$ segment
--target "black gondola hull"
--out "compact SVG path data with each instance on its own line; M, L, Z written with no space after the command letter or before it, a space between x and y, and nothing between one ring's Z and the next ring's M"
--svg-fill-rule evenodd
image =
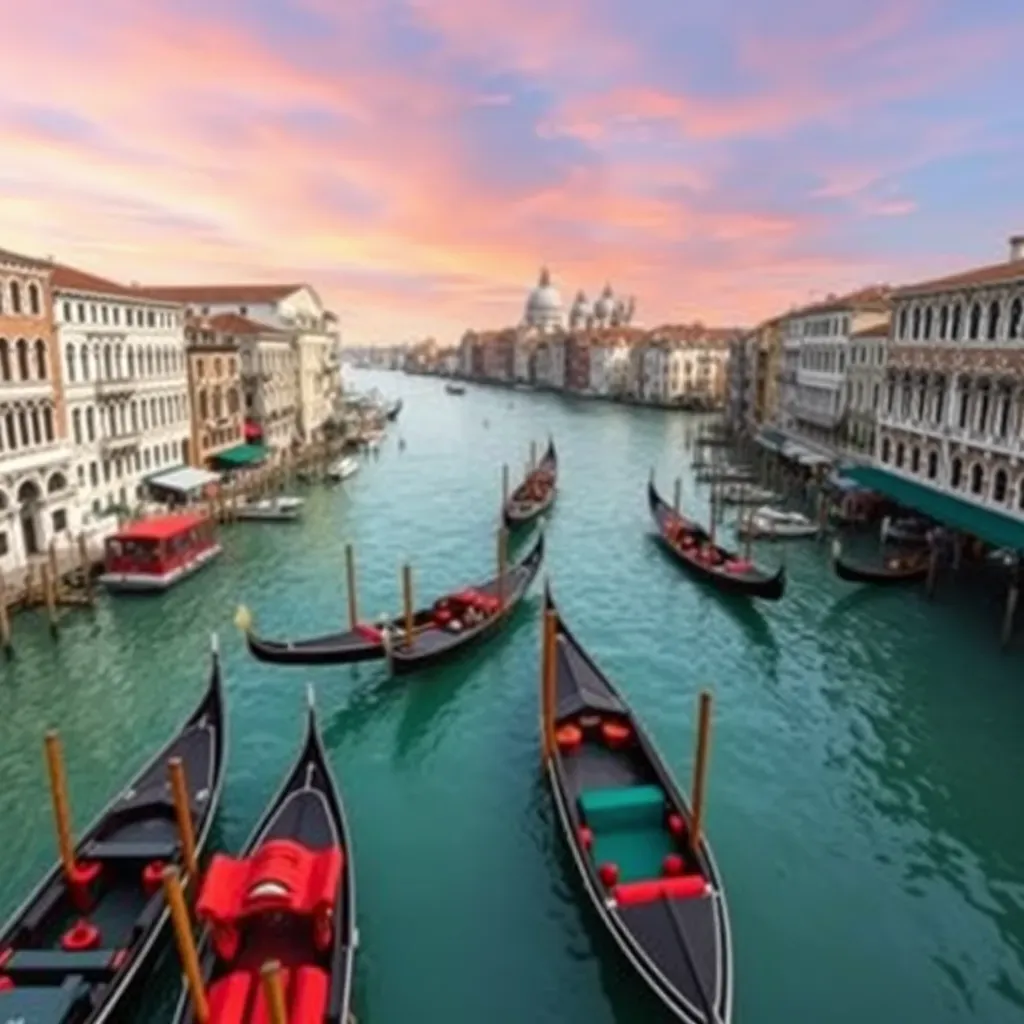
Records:
M548 446L537 467L537 471L547 471L552 477L550 488L541 500L534 502L525 502L516 498L518 491L525 484L525 480L520 484L506 502L503 509L503 522L509 530L518 529L532 522L551 510L557 496L557 481L558 463L557 454L553 440L549 440Z
M598 876L593 855L579 842L583 820L575 805L589 770L577 759L586 757L586 746L568 755L557 751L547 762L545 771L560 829L575 865L577 878L593 909L624 956L676 1020L694 1024L730 1024L732 1009L732 952L728 910L718 869L706 839L699 844L696 863L713 888L711 894L698 900L672 901L674 912L686 912L686 934L681 940L664 915L670 913L665 899L643 907L618 905ZM559 658L557 708L563 710L562 674L574 663L587 677L586 690L597 704L583 703L567 714L558 714L556 722L591 712L617 715L629 722L636 735L638 760L647 767L647 780L656 783L676 812L689 820L689 808L668 768L614 687L603 675L559 618L557 632L578 652L571 656L563 651ZM599 783L625 785L636 768L620 770L610 767L607 751L598 755L591 774ZM682 962L695 952L701 968L688 976ZM546 712L541 714L542 734L547 728ZM546 594L546 607L555 610L550 595Z
M848 582L887 586L907 584L922 581L927 578L928 572L927 564L907 569L894 570L883 567L872 568L857 566L836 556L833 560L834 569L838 577Z
M242 849L239 857L248 858L265 842L277 839L291 839L316 850L337 844L344 854L343 868L334 913L335 933L328 955L330 971L329 999L322 1020L346 1024L349 1018L355 958L358 945L355 882L351 838L341 796L328 763L315 713L311 701L308 715L306 736L298 758ZM269 959L290 963L287 925L276 936L273 928L255 933L256 950L247 946L246 953L252 966L252 988L260 986L259 965ZM205 928L199 943L200 966L207 988L216 975L219 964ZM172 1024L196 1024L193 1007L184 983Z
M227 728L219 658L214 652L209 685L201 702L175 737L158 752L86 830L76 847L76 862L101 864L95 899L85 917L99 925L101 949L89 951L91 967L84 969L81 962L62 967L77 955L65 953L51 936L82 916L69 896L60 865L56 864L0 931L0 950L10 950L0 972L14 982L14 989L0 991L0 1019L59 1020L64 1024L96 1024L120 1017L121 1009L140 989L169 929L169 914L161 890L151 892L143 886L142 869L159 861L176 864L184 874L166 762L173 757L181 758L192 807L197 853L205 851L220 802L226 766ZM113 957L105 968L98 963L105 956Z
M681 520L689 531L699 537L708 537L707 532L697 523L682 516L678 516L658 494L653 482L648 483L648 500L649 508L658 530L658 539L665 550L676 560L696 576L725 593L754 597L764 600L780 600L784 594L786 581L785 567L780 567L775 574L770 575L755 568L745 572L732 572L705 564L670 540L665 531L666 520L670 516ZM737 555L719 547L724 560L735 559Z

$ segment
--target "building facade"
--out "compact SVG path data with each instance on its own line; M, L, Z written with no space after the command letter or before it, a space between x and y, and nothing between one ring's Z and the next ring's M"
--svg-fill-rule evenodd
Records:
M229 314L211 317L190 317L186 319L185 332L191 415L190 446L190 463L197 468L211 468L209 463L215 456L245 442L244 406L241 391L240 345L232 329L232 318Z
M132 511L144 494L143 482L155 472L189 464L191 423L183 312L181 305L67 266L53 265L52 285L75 466L77 502L84 527L93 528L98 520L119 511Z
M844 439L847 452L858 457L872 457L875 450L878 411L884 386L886 349L890 328L889 322L885 321L853 333L850 339L846 397L847 417L845 424Z
M844 296L831 296L824 301L792 312L787 318L785 333L783 378L786 391L785 427L801 441L806 441L820 449L835 452L845 447L851 336L861 331L887 324L890 313L890 290L884 286L872 286Z
M240 372L246 428L268 448L272 457L278 457L302 439L299 430L299 377L296 345L290 332L273 328L236 314L220 314L218 318L238 343L240 356Z
M50 265L45 262L0 250L0 569L9 573L25 565L31 557L44 553L52 540L76 528L71 449L66 436L66 408L53 314Z
M885 384L880 407L876 459L882 468L967 501L1024 520L1024 238L1011 238L1009 259L1002 263L899 289L894 296L893 323L887 351Z
M189 314L205 316L232 313L279 331L289 332L294 342L298 402L296 424L299 440L307 442L321 438L334 412L341 390L340 336L335 315L327 310L312 287L304 284L267 285L165 286L147 289L154 294L185 305Z

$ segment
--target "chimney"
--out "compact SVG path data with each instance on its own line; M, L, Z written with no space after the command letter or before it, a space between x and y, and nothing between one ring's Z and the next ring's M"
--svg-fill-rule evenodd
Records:
M1024 235L1015 235L1010 237L1009 242L1009 261L1012 262L1024 261Z

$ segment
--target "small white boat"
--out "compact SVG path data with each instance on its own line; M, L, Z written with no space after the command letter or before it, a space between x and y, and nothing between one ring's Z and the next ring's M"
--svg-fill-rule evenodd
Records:
M359 461L353 456L346 456L334 462L326 471L326 479L335 482L341 482L358 472L360 465Z
M304 503L304 499L287 496L251 500L237 507L237 520L258 521L291 522L299 520Z
M817 536L821 529L817 524L802 514L764 506L754 511L749 518L742 517L736 529L740 536L749 536L753 538L786 539L804 538Z

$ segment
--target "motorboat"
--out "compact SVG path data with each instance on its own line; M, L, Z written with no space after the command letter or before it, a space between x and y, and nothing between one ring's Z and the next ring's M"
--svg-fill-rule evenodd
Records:
M745 537L775 539L791 539L813 537L819 534L820 528L816 523L801 513L774 508L770 506L762 506L754 511L748 518L741 518L737 527L738 534Z
M905 546L926 546L928 542L928 535L934 525L929 521L913 516L894 518L887 516L882 521L880 532L880 538L883 544L888 543L897 544Z
M347 456L335 461L330 465L326 471L325 475L327 479L333 482L341 482L353 476L360 469L360 462L353 456Z
M287 496L278 496L264 499L251 500L239 506L236 511L236 518L241 521L295 522L299 520L305 502L302 498Z
M463 385L452 382L445 385L445 390L449 395L458 396L466 395L466 387Z

